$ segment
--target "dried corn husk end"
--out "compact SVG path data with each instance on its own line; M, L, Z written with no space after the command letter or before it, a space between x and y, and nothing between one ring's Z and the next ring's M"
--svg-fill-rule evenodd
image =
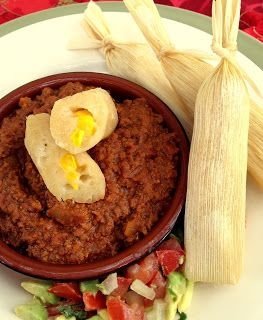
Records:
M175 91L180 96L184 106L184 112L192 128L194 108L197 93L202 83L215 68L206 62L207 55L187 50L183 51L179 51L171 44L166 31L162 24L157 8L152 0L124 0L127 7L139 27L160 61L166 76ZM248 166L249 172L254 179L258 182L259 186L263 189L263 167L262 162L263 154L262 150L263 140L263 109L261 105L251 101L251 112L249 140L249 162ZM252 89L258 87L249 81ZM147 19L143 18L147 15ZM255 89L256 92L261 91ZM244 75L247 79L245 72Z
M136 23L137 24L152 48L155 52L157 57L163 49L169 49L173 50L173 46L169 38L168 34L161 21L159 13L156 6L152 0L124 0L125 5L131 14Z
M193 124L194 118L194 109L196 98L197 93L204 79L208 77L213 71L213 67L209 64L191 55L187 55L181 52L168 51L166 52L162 52L161 63L163 67L165 74L173 88L179 95L186 106L185 111L186 115L189 120L191 124Z
M137 83L141 85L158 96L162 100L167 104L176 115L182 124L187 134L190 135L192 128L192 126L182 110L184 108L183 103L171 86L165 75L159 62L152 51L147 44L118 41L111 31L109 25L100 8L94 2L90 2L87 7L84 14L84 28L91 42L86 45L88 49L95 46L101 50L105 58L108 69L110 73Z
M209 75L213 69L212 67L201 59L200 52L194 52L186 54L176 49L169 38L167 31L164 26L156 6L152 0L123 0L126 6L151 47L160 61L164 72L172 87L176 93L180 96L183 103L182 107L182 111L185 115L192 128L193 118L193 113L196 96L198 90L205 77ZM207 56L204 53L204 60Z

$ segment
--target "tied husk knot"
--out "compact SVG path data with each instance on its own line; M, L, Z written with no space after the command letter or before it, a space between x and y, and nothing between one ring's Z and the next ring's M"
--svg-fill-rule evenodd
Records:
M143 34L159 60L164 72L172 87L182 100L182 113L190 131L189 137L191 137L194 115L195 104L197 93L205 79L209 77L215 69L207 61L211 60L212 56L208 54L204 54L195 50L178 50L171 41L159 14L156 6L153 0L123 0L126 6ZM263 142L263 121L262 94L261 83L256 83L243 69L238 63L235 58L237 49L237 40L239 17L238 7L239 3L235 0L219 0L213 2L214 18L216 13L217 19L213 19L213 41L212 48L215 54L231 63L242 74L243 78L259 99L251 98L249 142L249 158L248 169L250 174L263 190L263 166L262 162L263 156L262 148ZM229 23L229 18L233 20L234 23Z
M156 54L157 57L159 61L161 61L166 58L170 56L170 55L174 55L175 54L175 50L172 45L167 45L166 47L164 44Z
M176 47L169 37L153 0L123 0L151 48L147 44L128 39L123 42L117 41L118 32L110 30L109 23L99 8L94 2L90 2L85 12L82 26L84 31L83 35L75 33L69 42L69 49L100 50L104 55L108 70L110 73L137 83L154 93L168 105L177 116L186 130L189 137L191 137L197 93L205 79L211 75L215 69L208 61L215 59L216 55L206 54L195 49L180 49ZM251 98L249 141L249 156L248 169L250 174L263 190L263 116L261 83L255 83L236 61L232 65L237 67L249 86L257 95L259 99ZM238 26L227 32L228 38L222 38L222 27L221 22L213 26L216 30L216 37L213 43L230 51L235 55ZM103 43L103 39L110 34L111 38ZM225 51L219 55L231 57ZM161 49L160 60L158 60L158 53ZM229 3L224 0L224 5ZM238 21L238 15L234 18ZM218 1L218 5L223 3Z
M82 27L85 32L85 37L82 42L75 40L71 42L70 49L97 49L101 51L105 57L106 64L108 69L111 74L130 80L143 86L150 91L154 93L168 105L176 114L188 134L190 135L191 126L184 113L185 108L184 104L173 89L167 79L163 70L154 53L148 45L144 43L136 43L129 41L118 40L118 36L113 34L109 23L98 5L90 1L84 13L84 19L82 23Z
M109 35L105 37L104 37L101 42L101 45L103 52L105 55L109 53L109 51L110 51L116 47L116 44L110 35Z
M236 56L237 48L237 43L225 43L222 47L222 45L215 41L213 41L211 47L212 51L221 58L224 58L232 62L232 63L236 63L235 54Z

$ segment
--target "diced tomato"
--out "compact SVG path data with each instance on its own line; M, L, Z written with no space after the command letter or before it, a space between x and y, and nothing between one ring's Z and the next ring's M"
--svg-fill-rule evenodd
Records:
M156 251L156 254L158 258L158 260L161 266L163 272L166 276L177 269L178 268L180 264L179 262L181 257L182 257L181 254L176 251L172 250L162 250L160 251Z
M143 320L144 316L143 310L139 309L134 309L130 307L123 301L119 298L117 297L110 297L107 301L107 307L109 318L111 320Z
M97 293L88 292L84 292L83 295L83 301L85 306L85 310L88 311L98 310L102 309L106 307L106 298L102 293L98 291Z
M127 304L132 307L133 306L143 306L144 304L144 298L140 295L135 292L130 290L124 296L124 298Z
M166 291L166 280L163 276L160 271L158 271L153 279L152 279L148 285L153 288L156 294L155 297L157 299L162 299L165 297Z
M128 267L127 272L126 270L126 274L127 278L132 278L130 279L135 280L137 275L141 272L141 268L140 268L139 264L136 263Z
M144 307L142 306L139 307L135 305L134 305L130 308L132 308L132 319L135 320L142 320L146 319L144 317Z
M109 298L107 301L107 309L110 320L132 320L132 317L131 310L128 305L117 297L109 297Z
M81 293L79 289L79 285L76 283L70 282L72 283L58 283L53 285L48 291L54 294L59 297L60 297L77 302L82 302L82 297Z
M158 261L154 253L152 253L139 262L139 264L135 264L131 266L127 269L127 277L133 279L131 280L136 280L136 279L140 280L146 284L150 282L151 280L156 274L159 269Z
M147 308L152 307L154 303L154 300L150 300L146 298L144 298L144 307Z
M160 265L164 274L164 275L168 275L170 273L174 271L178 268L180 264L180 260L184 257L184 252L181 246L176 238L170 238L170 239L163 242L156 251L156 255L158 259Z
M144 271L144 272L148 274L148 276L150 279L147 283L153 278L159 269L158 261L154 253L152 253L144 258L139 264Z
M155 299L162 299L165 297L166 291L166 280L163 276L159 270L153 279L152 279L148 285L149 286L154 289L156 296L155 294ZM145 308L153 306L154 300L151 300L144 298L144 306Z
M173 250L177 251L181 253L181 255L184 255L184 252L180 244L176 238L173 237L169 239L164 241L157 249L157 251L162 250Z
M114 290L111 294L113 296L119 296L121 297L127 292L132 281L133 280L128 278L122 277L117 277L118 287L118 288Z
M125 294L124 298L127 304L132 308L133 312L133 319L144 319L144 298L140 295L135 292L130 290Z
M59 306L50 306L48 307L47 308L48 316L50 317L57 316L61 314L59 310L58 309Z

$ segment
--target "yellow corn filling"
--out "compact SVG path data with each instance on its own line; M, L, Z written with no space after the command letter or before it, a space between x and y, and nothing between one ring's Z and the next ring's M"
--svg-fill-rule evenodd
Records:
M65 155L61 157L59 164L62 169L63 170L66 177L66 179L69 184L74 190L78 190L79 186L78 181L79 183L80 174L78 171L78 165L75 156L71 154L65 154Z
M94 134L96 130L96 125L95 120L91 113L86 110L81 110L74 113L77 117L77 126L70 136L71 141L75 147L80 147L82 144L85 136L90 136Z

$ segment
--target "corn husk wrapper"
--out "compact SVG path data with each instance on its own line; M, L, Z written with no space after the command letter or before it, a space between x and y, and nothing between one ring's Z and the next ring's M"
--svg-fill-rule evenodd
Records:
M176 92L178 93L187 109L188 121L188 126L192 128L193 122L194 109L197 93L202 83L213 71L215 67L204 61L204 59L212 58L199 52L189 51L181 51L177 50L170 40L167 32L162 22L156 6L152 0L124 0L125 4L132 15L135 21L159 59L165 74ZM261 106L251 100L250 128L249 133L249 148L248 169L250 174L263 190L263 102ZM256 93L260 93L257 87L252 81L248 81ZM244 72L245 80L249 79Z
M187 108L188 121L193 125L193 111L196 94L204 79L212 72L213 68L212 66L203 61L205 55L198 52L181 52L174 47L162 22L156 6L152 0L123 0L126 6L151 47L160 61L165 74L174 89L181 97ZM203 72L204 76L200 77L199 72ZM208 54L206 57L209 58Z
M188 175L188 184L185 219L185 236L186 258L185 271L188 278L194 281L210 282L223 284L236 283L240 278L243 266L245 230L245 210L248 132L249 124L249 97L244 77L235 58L237 47L236 42L238 31L240 8L240 0L214 0L212 21L213 29L213 50L223 59L214 71L205 81L199 90L195 106L193 134L190 155Z
M111 74L127 79L143 86L150 91L154 93L169 106L176 115L184 127L188 134L190 130L185 112L185 108L184 104L172 88L163 71L159 62L147 44L139 43L125 42L119 41L112 36L108 23L98 5L91 1L88 5L84 13L84 20L82 26L88 36L85 41L80 42L73 38L69 44L69 49L92 49L96 48L101 50L105 57L107 67Z

